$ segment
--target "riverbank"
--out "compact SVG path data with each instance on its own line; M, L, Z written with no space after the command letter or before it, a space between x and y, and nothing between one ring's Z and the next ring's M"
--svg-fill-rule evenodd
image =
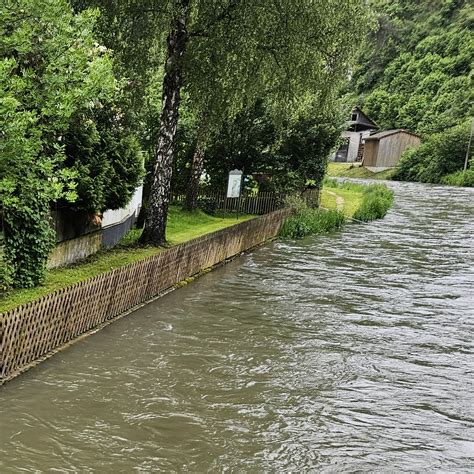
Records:
M375 197L377 204L384 192L391 193L385 186L337 182L333 180L326 180L322 200L330 207L335 205L337 209L312 209L299 198L302 207L289 203L287 208L257 217L245 216L237 223L237 217L220 218L209 216L201 212L187 213L178 208L171 209L168 236L172 245L168 248L135 247L140 235L139 229L130 233L118 249L97 255L83 264L51 271L48 275L47 284L31 290L18 290L3 298L0 316L0 333L3 341L0 362L0 381L6 381L88 334L98 330L116 318L128 313L195 276L244 252L279 236L300 237L312 233L325 233L342 226L348 218L371 220L382 216L361 217L361 213Z
M363 200L363 189L362 185L348 189L347 187L342 187L334 180L330 180L326 179L321 194L321 207L325 209L341 211L346 218L351 218L361 205Z
M1 346L0 369L0 385L89 334L96 332L116 319L132 312L140 306L180 286L181 282L188 280L278 236L284 221L292 210L286 208L240 222L162 250L150 256L105 272L47 294L40 298L0 314L0 336Z
M305 236L326 233L339 229L348 221L367 222L383 218L391 207L395 196L392 191L384 185L378 184L367 185L349 182L341 182L331 179L325 179L321 196L321 209L310 208L302 199L293 199L290 204L294 211L292 215L287 218L281 232L282 238L301 238Z
M142 260L162 252L165 248L147 247L138 247L137 243L141 233L141 229L136 229L129 232L122 240L117 247L106 251L102 251L76 264L47 271L45 280L43 284L34 288L12 290L0 297L0 313L5 312L15 307L22 305L58 290L96 276L108 271ZM248 215L240 216L229 216L224 218L211 216L201 211L187 212L176 206L171 206L167 228L167 235L170 246L177 245L190 240L245 221L253 217Z
M147 247L139 247L137 243L141 233L142 229L132 229L115 248L97 253L84 260L68 266L49 270L42 285L27 289L14 289L0 297L0 314L61 289L99 275L111 270L145 259L162 252L165 248ZM250 219L251 215L220 217L211 216L201 211L191 213L184 211L179 206L172 206L170 209L167 233L170 246L177 245L209 233L232 226ZM352 218L361 207L364 200L364 193L368 186L351 183L338 183L334 180L326 180L321 195L321 207L328 210L341 212L345 218ZM329 214L312 220L312 228L314 233L317 226L317 233L328 232L340 226L343 220L334 215Z
M393 169L390 169L378 172L373 172L357 163L335 163L333 162L328 164L327 176L332 177L338 177L353 178L366 179L389 180L393 172Z

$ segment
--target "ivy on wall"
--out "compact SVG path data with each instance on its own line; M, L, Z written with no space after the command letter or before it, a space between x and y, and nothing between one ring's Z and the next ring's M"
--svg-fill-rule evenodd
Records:
M107 50L96 43L93 32L98 12L90 9L75 15L66 0L4 0L0 14L0 127L2 135L0 142L0 198L2 205L4 232L3 270L0 268L0 288L4 288L10 283L18 287L30 287L42 282L48 255L54 244L54 234L49 215L51 203L60 200L70 204L78 199L77 183L87 178L92 168L77 165L81 157L67 157L67 136L73 122L79 117L86 121L93 122L98 113L115 102L121 86L114 77L111 58ZM125 140L122 146L131 150L133 169L131 175L126 172L127 166L118 159L118 167L131 186L125 187L128 194L138 181L140 173L138 148ZM107 154L101 153L102 160L110 175L116 178L118 173L111 173ZM99 153L103 150L96 142L94 152ZM124 200L116 197L115 200L119 206ZM108 143L98 140L104 148ZM104 179L101 185L109 186Z

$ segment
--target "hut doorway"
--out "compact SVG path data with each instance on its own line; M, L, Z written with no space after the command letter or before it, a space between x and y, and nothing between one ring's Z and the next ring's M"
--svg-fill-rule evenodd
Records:
M349 147L349 138L344 138L342 143L335 155L335 162L347 162L348 151Z

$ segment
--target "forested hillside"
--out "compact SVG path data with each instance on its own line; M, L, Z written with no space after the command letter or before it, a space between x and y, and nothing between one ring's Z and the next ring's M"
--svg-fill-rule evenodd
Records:
M474 51L474 40L472 34L474 19L474 8L469 0L370 0L376 16L377 25L370 36L368 44L363 50L352 76L351 91L358 95L366 113L383 128L407 128L426 136L443 130L466 121L472 111L472 79L471 74Z

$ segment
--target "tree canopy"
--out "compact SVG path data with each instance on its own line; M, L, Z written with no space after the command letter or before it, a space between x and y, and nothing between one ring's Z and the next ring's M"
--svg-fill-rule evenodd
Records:
M51 205L84 211L91 215L126 205L140 179L142 158L148 159L148 203L142 242L161 246L165 241L166 221L176 154L187 148L188 189L196 189L204 166L217 172L218 150L227 129L240 130L249 144L260 119L271 133L255 146L253 166L273 170L275 188L285 182L289 189L301 188L309 178L322 179L327 151L336 142L338 114L337 89L346 78L350 64L371 20L364 0L328 0L320 3L312 0L104 0L5 0L0 9L0 74L2 125L0 184L7 259L16 285L29 286L41 281L48 253L55 242L49 216ZM243 129L241 121L253 122L249 130ZM177 148L177 136L183 139Z
M257 2L248 0L171 0L163 2L149 1L127 1L119 5L114 2L104 2L100 6L108 19L107 26L111 32L102 35L124 52L118 54L126 64L129 51L141 51L142 62L163 59L162 105L159 122L154 131L152 178L150 182L150 198L143 240L148 243L162 244L165 239L166 218L182 93L186 93L190 109L197 118L198 126L202 131L197 136L206 136L226 120L231 120L237 113L263 97L282 113L289 113L302 95L311 92L322 99L344 79L348 65L365 32L368 17L364 2L356 0L316 2L309 0L290 1L286 0L261 0ZM143 37L141 27L153 17L155 26L147 30L148 38ZM75 7L91 4L82 0ZM151 70L142 65L141 70ZM128 38L124 43L120 38Z

